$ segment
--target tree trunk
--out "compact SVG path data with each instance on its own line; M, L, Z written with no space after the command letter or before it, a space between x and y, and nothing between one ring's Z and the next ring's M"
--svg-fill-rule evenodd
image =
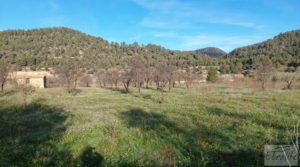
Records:
M148 90L149 86L149 80L146 80L146 87Z
M189 89L189 83L190 82L186 81L186 88Z
M262 90L265 90L265 82L262 82Z
M127 82L123 82L124 87L126 92L129 92L129 89L130 81L125 81Z
M138 91L140 94L140 90L141 84L142 83L138 82Z
M5 91L4 90L4 83L1 83L1 92Z
M116 80L115 85L115 89L117 89L117 86L118 82Z
M159 82L156 82L157 90L159 90L159 86L160 86Z
M287 89L291 89L294 78L285 82L287 82Z

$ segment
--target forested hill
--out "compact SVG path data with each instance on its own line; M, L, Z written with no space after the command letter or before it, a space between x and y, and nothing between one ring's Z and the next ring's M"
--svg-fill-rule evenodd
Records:
M209 56L212 57L219 57L223 56L227 54L226 52L218 48L214 47L208 47L206 48L195 50L196 53L204 54Z
M26 30L12 30L0 31L0 59L4 59L19 69L25 67L29 67L34 70L56 66L62 58L68 57L72 57L77 59L81 62L83 67L87 69L93 70L101 68L109 68L117 66L126 66L126 63L129 58L134 55L141 55L149 66L156 66L163 61L167 61L179 67L183 67L201 65L210 65L216 63L215 61L207 56L193 52L182 52L169 50L157 45L149 44L145 46L141 46L136 43L130 44L109 42L99 37L94 37L68 28L61 27L57 28L49 28Z
M227 54L231 57L243 59L247 59L250 57L264 56L268 56L272 59L275 64L279 65L300 66L300 30L294 30L296 31L291 31L284 33L282 33L276 36L272 39L256 44L240 48L238 48Z

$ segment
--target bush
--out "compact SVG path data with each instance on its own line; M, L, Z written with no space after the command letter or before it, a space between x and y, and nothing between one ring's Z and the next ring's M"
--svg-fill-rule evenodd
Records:
M216 68L210 67L212 68L209 68L208 72L207 81L212 82L216 82L217 78L217 72Z

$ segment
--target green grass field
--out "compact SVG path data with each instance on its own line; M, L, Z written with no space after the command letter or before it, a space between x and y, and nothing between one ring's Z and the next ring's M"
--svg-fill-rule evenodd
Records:
M142 89L141 95L135 90L127 94L109 89L91 88L82 88L80 93L75 96L68 94L57 88L38 90L30 96L31 103L24 108L19 93L8 93L0 95L0 166L116 166L263 166L263 150L265 144L290 144L290 138L287 129L291 130L300 116L300 90L271 90L263 92L257 91L250 88L234 88L222 85L207 85L201 87L188 89L182 88L176 88L168 92L162 93L156 90L148 89Z

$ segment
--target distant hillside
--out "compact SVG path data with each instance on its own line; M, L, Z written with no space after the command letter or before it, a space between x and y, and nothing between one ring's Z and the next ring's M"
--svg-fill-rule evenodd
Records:
M56 65L62 58L71 57L78 59L86 69L94 70L100 68L108 68L116 66L126 66L126 63L129 58L134 55L138 55L142 56L149 66L156 66L160 63L167 61L179 67L193 66L198 65L208 65L214 63L208 56L192 52L182 52L169 50L157 45L149 44L145 46L141 46L136 43L132 44L109 42L99 37L91 36L68 28L61 27L57 28L49 28L26 30L12 30L0 31L0 59L4 59L13 64L19 69L26 67L32 68L33 70L38 69L52 67Z
M244 47L238 48L229 53L229 56L233 58L238 58L243 60L259 56L269 56L273 61L276 65L300 66L300 30L296 30L294 31L290 31L285 33L281 33L272 39L256 44Z
M238 73L243 70L251 68L254 61L257 57L262 55L269 56L276 67L284 67L289 66L295 67L300 66L300 30L292 31L278 35L272 39L264 42L236 49L231 52L224 58L225 52L217 48L206 48L195 51L173 51L154 44L149 44L143 47L137 43L130 44L111 42L111 43L100 37L95 37L72 29L61 27L56 28L49 28L26 30L12 30L0 31L0 60L5 60L12 64L19 70L28 67L33 70L46 69L50 67L54 67L64 58L71 57L77 59L81 66L91 72L100 68L123 67L127 66L128 60L135 55L140 55L148 66L154 67L166 62L178 67L183 68L195 66L216 65L220 65L223 72L229 72ZM217 59L213 59L210 57L221 57Z
M223 56L227 54L226 52L218 48L214 47L208 47L206 48L195 50L196 53L203 54L207 55L211 57L215 57L214 58Z

